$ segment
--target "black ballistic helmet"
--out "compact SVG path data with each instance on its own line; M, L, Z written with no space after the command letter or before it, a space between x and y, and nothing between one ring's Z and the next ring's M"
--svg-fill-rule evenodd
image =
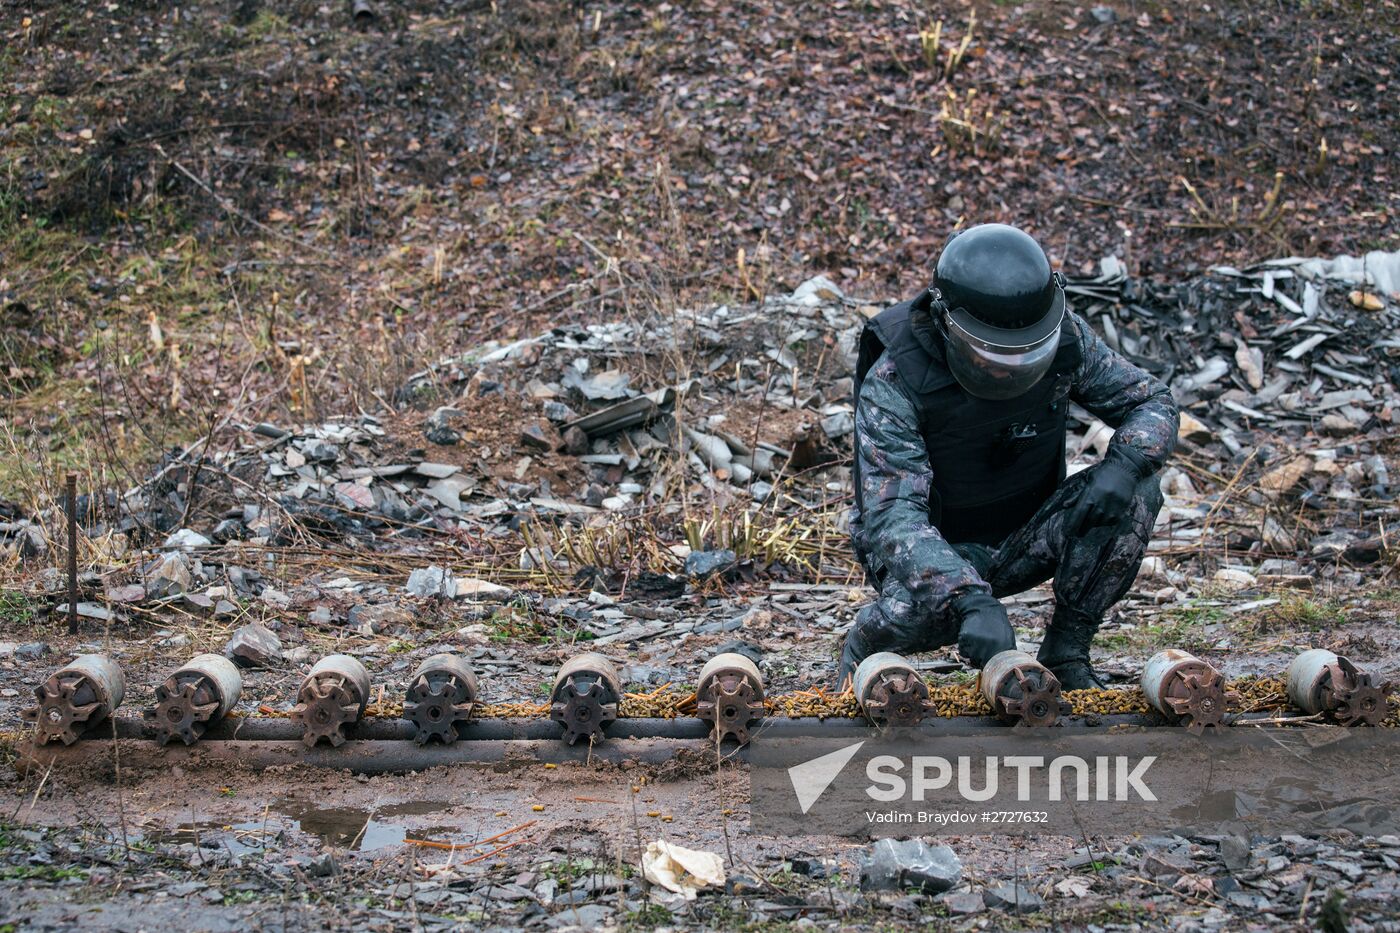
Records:
M1066 305L1061 276L1053 271L1044 252L1035 239L1019 229L1001 224L978 225L952 237L940 256L930 290L932 314L945 339L949 370L967 392L982 399L1003 400L1014 398L1031 389L1048 371L1057 352Z

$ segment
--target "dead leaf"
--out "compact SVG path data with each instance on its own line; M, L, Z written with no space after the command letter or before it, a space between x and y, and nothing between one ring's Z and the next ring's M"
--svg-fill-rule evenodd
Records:
M1384 302L1378 295L1360 290L1353 290L1348 295L1348 300L1354 307L1373 312L1381 311L1384 307Z

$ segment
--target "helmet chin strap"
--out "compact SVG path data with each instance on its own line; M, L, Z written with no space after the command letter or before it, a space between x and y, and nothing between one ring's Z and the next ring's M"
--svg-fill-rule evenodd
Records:
M947 319L950 309L940 290L936 285L930 284L925 291L929 300L928 309L935 328L946 342L949 338L947 328Z

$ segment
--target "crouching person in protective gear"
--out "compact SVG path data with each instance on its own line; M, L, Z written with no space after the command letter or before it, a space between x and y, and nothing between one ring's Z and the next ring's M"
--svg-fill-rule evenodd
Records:
M1016 644L1001 598L1053 579L1055 605L1038 656L1068 690L1103 686L1090 664L1090 644L1107 611L1133 583L1163 500L1156 474L1174 449L1179 412L1167 386L1106 346L1066 304L1062 281L1033 237L1013 227L988 223L954 236L939 258L933 284L917 297L874 316L862 333L856 377L853 544L879 597L860 611L843 647L839 680L843 685L860 660L877 651L920 652L955 643L974 667ZM1105 456L1094 466L1066 480L1066 407L1073 400L1116 430Z

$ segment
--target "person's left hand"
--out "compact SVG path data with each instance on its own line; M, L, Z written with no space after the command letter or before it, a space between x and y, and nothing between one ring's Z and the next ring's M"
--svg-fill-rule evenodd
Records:
M1066 521L1066 535L1073 537L1081 537L1093 528L1104 526L1119 526L1126 521L1129 507L1141 478L1139 465L1112 446L1101 462L1090 469L1088 479Z

